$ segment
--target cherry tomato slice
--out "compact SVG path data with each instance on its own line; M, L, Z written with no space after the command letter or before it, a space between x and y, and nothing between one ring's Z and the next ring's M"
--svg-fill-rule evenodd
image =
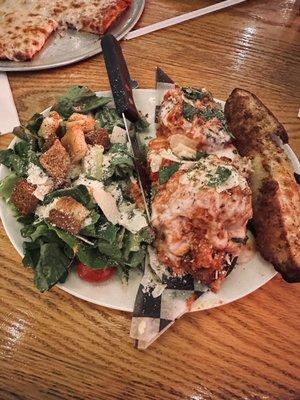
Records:
M79 263L77 267L77 273L80 278L86 281L91 282L101 282L105 281L109 279L114 275L116 271L116 267L109 267L101 269L93 269L89 267L82 263Z

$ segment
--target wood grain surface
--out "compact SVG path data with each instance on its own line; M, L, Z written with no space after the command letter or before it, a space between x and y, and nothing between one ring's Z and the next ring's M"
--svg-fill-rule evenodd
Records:
M78 299L56 288L42 295L33 287L31 271L23 268L19 257L1 226L0 234L0 399L52 400L61 399L91 400L122 399L212 400L216 399L271 400L300 400L300 378L299 345L300 337L299 284L288 285L278 276L263 287L245 298L225 306L184 316L145 352L135 350L129 337L130 314L96 306ZM251 0L238 6L129 41L122 44L132 77L138 80L141 88L152 88L154 84L154 70L158 64L180 84L200 85L209 88L217 98L226 99L233 88L240 87L253 91L277 116L289 133L291 145L299 157L300 151L299 119L297 115L300 107L299 16L299 0ZM63 68L41 72L8 74L21 121L25 121L34 112L39 111L50 105L55 97L72 84L85 84L96 90L109 89L102 56L100 55L77 64ZM139 27L214 3L214 1L188 0L147 0L144 13L138 24ZM0 147L4 149L12 138L8 135L0 138Z

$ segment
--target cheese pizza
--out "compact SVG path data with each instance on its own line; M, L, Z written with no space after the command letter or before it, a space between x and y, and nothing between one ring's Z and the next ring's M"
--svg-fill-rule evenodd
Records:
M56 1L53 6L49 7L49 15L57 21L60 25L100 35L104 34L115 20L130 4L132 0L100 0L96 1L84 0L70 0L68 1Z
M52 32L58 28L63 29L70 28L95 34L101 35L105 33L113 23L131 4L131 0L68 0L64 1L60 0L19 0L17 3L6 0L0 7L0 59L5 59L17 61L30 60L41 49Z

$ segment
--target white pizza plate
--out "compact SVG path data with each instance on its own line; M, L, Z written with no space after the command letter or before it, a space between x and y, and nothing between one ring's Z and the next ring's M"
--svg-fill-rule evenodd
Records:
M80 32L73 29L68 29L63 36L57 32L52 35L38 54L34 57L32 61L21 62L7 61L0 61L0 71L28 71L48 69L68 65L90 57L101 52L100 36L84 32ZM131 5L115 22L107 32L112 34L119 40L123 38L135 25L138 21L145 7L145 0L133 0Z
M193 311L208 309L232 302L241 298L261 287L273 277L276 273L272 265L263 260L258 252L255 256L248 264L237 266L226 279L220 290L217 294L207 293L198 299L193 308ZM73 270L64 284L57 285L63 290L75 296L98 305L120 310L131 312L133 311L134 302L141 276L138 272L131 276L128 284L123 284L118 276L117 276L106 282L99 284L92 284L85 282L78 277ZM23 239L20 234L20 226L16 221L6 203L0 199L0 216L2 220L4 228L10 240L17 251L22 257L22 245ZM155 90L138 89L134 91L134 96L136 103L138 109L148 116L149 122L154 121L155 97ZM292 161L296 172L300 174L300 165L297 158L289 146L285 145L284 148L287 154ZM0 169L0 179L4 178L9 171L3 165ZM150 136L155 136L155 127L153 122L147 135ZM106 96L110 94L109 92L100 92L97 94ZM14 139L10 146L14 146ZM23 268L20 264L18 268Z

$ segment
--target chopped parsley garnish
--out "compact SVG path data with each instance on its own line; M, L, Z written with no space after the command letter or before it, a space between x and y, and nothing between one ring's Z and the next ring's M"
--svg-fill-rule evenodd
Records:
M210 177L207 184L208 186L215 187L220 185L226 182L231 174L231 170L227 168L222 166L218 166L216 172L212 175Z
M175 162L176 163L171 164L170 166L164 167L163 168L159 170L159 183L162 184L166 183L174 173L178 171L180 164Z
M204 93L199 89L190 88L186 87L184 87L183 86L182 91L187 99L194 100L201 100L205 97L205 93Z

